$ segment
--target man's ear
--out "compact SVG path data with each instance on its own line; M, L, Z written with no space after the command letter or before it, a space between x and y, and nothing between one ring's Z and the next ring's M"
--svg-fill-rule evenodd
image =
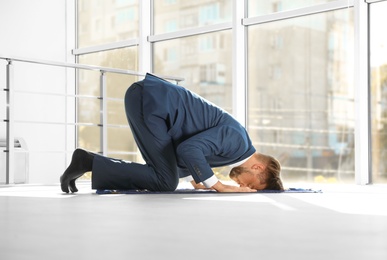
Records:
M253 169L262 171L266 168L264 164L260 163L257 163L253 164L251 168Z

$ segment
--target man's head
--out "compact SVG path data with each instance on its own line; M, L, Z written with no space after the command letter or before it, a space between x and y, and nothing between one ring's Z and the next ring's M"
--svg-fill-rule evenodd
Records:
M280 163L276 159L271 156L257 153L256 153L240 166L232 168L229 175L231 179L238 183L242 187L247 187L258 190L284 190L282 182L280 178L280 174L281 168Z

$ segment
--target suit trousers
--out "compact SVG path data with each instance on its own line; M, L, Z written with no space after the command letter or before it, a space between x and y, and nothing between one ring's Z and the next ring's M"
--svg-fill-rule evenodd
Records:
M92 189L114 189L118 190L131 189L145 189L153 191L172 191L176 189L179 179L177 168L175 149L167 128L166 122L162 119L154 119L153 124L158 126L151 129L144 123L143 108L143 82L139 81L131 85L128 89L125 96L125 106L126 114L133 136L146 164L141 164L133 162L128 162L121 160L96 155L93 160L92 179Z

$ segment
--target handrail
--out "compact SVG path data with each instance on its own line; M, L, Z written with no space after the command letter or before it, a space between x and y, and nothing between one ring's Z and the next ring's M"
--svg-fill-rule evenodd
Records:
M107 93L106 73L112 73L139 76L144 76L147 74L135 71L90 65L69 63L34 59L29 59L17 57L4 56L0 55L0 60L4 60L7 62L6 67L6 88L2 89L7 93L6 112L6 119L3 120L6 122L6 148L4 151L6 154L6 184L10 184L14 183L15 162L14 157L15 150L14 143L14 95L14 62L20 62L51 66L55 66L65 68L70 68L97 71L100 75L100 89L101 97L99 97L100 101L100 124L97 125L101 128L100 143L102 155L107 155L107 130L108 126L107 119ZM157 75L161 78L168 80L176 81L177 84L185 79L177 77Z
M51 61L36 59L29 59L17 57L13 57L5 56L0 55L0 59L6 60L9 61L13 61L29 63L54 66L72 68L90 70L96 71L100 71L112 73L123 74L137 76L145 76L146 74L147 73L137 72L137 71L121 69L105 67L90 65L71 63L63 62ZM161 75L156 75L162 78L178 82L184 81L184 78L171 76Z

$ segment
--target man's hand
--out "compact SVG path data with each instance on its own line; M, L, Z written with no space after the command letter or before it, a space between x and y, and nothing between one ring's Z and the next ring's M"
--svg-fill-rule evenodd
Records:
M256 192L257 190L249 188L250 187L241 187L229 185L226 185L218 181L212 188L219 192Z
M202 184L200 183L197 183L193 180L191 181L190 182L195 189L209 189L207 188Z

